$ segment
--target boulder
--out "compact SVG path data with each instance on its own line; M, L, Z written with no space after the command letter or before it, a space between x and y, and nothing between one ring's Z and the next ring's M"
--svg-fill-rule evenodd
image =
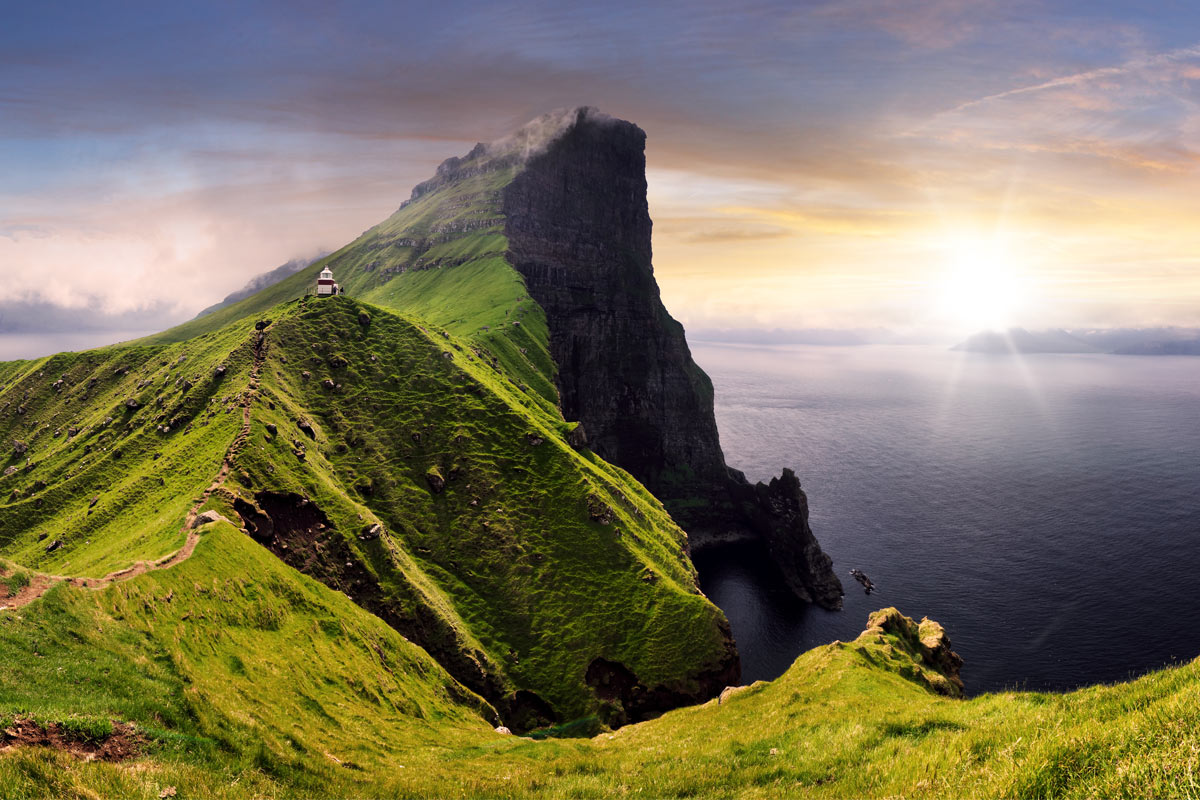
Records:
M54 539L50 544L46 546L45 551L46 553L50 553L55 551L63 547L64 543L59 539Z
M358 538L362 540L373 540L379 538L385 530L381 524L376 523L365 527L364 527Z
M221 521L229 522L225 517L214 510L208 510L196 516L192 523L191 528L194 529L210 523Z
M436 467L428 469L426 475L426 479L431 491L435 494L441 493L445 487L445 480Z
M583 427L582 423L575 423L568 431L566 439L569 446L576 450L580 450L585 449L588 445L587 437Z
M271 324L271 320L267 319L256 321L255 326L255 331L262 331Z
M138 409L140 407L140 403L134 398L129 398L125 400L124 404L127 409L134 410Z
M299 418L296 423L298 428L307 436L311 439L315 440L315 431L312 426L306 419Z

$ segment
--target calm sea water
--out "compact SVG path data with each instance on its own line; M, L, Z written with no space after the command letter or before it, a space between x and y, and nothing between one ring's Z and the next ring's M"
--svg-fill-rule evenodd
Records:
M891 604L917 619L926 615L944 624L965 664L962 675L972 693L1008 688L1059 689L1119 680L1200 654L1200 358L1087 355L988 356L920 347L740 347L698 343L692 353L716 384L716 411L727 461L753 480L766 480L786 465L795 468L809 497L812 527L846 586L845 612L832 613L796 604L753 552L741 547L698 555L703 589L729 615L748 680L775 678L802 650L861 632L868 612ZM869 598L846 572L862 568L879 589Z

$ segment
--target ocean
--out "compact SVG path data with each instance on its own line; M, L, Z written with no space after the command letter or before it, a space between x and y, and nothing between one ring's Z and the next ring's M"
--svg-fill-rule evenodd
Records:
M872 610L892 605L918 620L925 615L942 623L965 664L961 673L970 694L1011 688L1057 690L1120 680L1200 655L1200 364L1200 358L1053 354L998 356L915 346L761 347L695 343L692 354L715 382L717 419L726 460L753 481L768 479L786 465L795 469L809 498L811 526L846 587L845 611L831 613L795 602L751 547L735 546L701 552L696 559L705 593L727 612L742 656L745 682L781 675L800 652L835 639L854 639ZM863 570L877 586L871 597L847 574L852 567Z

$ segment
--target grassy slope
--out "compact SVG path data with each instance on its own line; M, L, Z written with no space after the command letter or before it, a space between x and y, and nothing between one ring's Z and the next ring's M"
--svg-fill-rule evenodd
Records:
M251 438L237 461L253 487L286 490L312 498L400 608L413 603L406 575L426 575L439 606L443 597L454 608L454 621L500 665L515 689L530 689L551 702L567 720L596 711L596 699L582 681L589 662L598 656L627 665L649 686L664 683L691 688L680 676L717 664L725 652L718 632L723 616L697 590L694 570L683 554L684 537L656 500L626 474L587 452L575 452L564 440L566 425L467 345L446 334L342 297L295 306L271 327L262 391L275 410L257 404ZM364 543L356 534L378 519L389 534ZM427 477L431 470L446 478L445 491L432 492ZM314 427L315 439L310 442L296 425L302 417ZM593 521L592 510L609 508L611 523ZM292 455L296 441L308 445L303 462ZM327 376L342 388L332 391L322 386ZM366 308L370 324L360 325L359 311ZM266 423L276 424L279 436L270 436Z
M480 346L346 298L312 299L269 310L268 348L247 443L237 453L227 489L251 501L264 489L295 492L315 500L370 582L379 583L385 603L403 619L432 614L449 646L485 661L506 692L528 689L551 703L562 721L593 714L604 707L583 681L587 666L598 656L627 665L646 683L694 692L689 674L716 667L725 655L721 612L701 595L683 549L683 535L653 498L627 474L564 443L567 426L537 392L512 379ZM42 572L93 577L178 550L184 514L212 479L242 424L242 399L248 396L254 332L246 320L182 343L116 347L8 366L6 389L0 390L2 434L29 444L6 483L14 491L0 510L0 555ZM376 520L389 530L383 538L363 543L357 535ZM427 476L432 469L447 478L445 492L432 494ZM229 497L218 493L209 504L235 519ZM312 423L315 439L310 441L296 425L301 418ZM305 459L295 458L293 441L306 445ZM321 387L326 376L341 385L335 392ZM613 515L605 524L591 519L596 511ZM45 545L57 539L65 546L47 554Z
M484 746L498 738L480 715L484 703L464 690L421 650L342 596L293 571L227 523L210 524L192 558L174 567L95 591L61 584L40 601L15 613L0 614L0 729L6 715L28 714L41 721L129 720L149 736L148 757L136 768L79 762L70 757L25 750L0 755L0 796L89 796L156 797L169 784L177 787L180 797L260 796L281 790L303 797L317 791L335 796L361 795L365 784L399 771L393 756L402 745L412 757L405 764L416 773L441 761L447 750L461 745Z
M175 551L184 543L180 525L193 500L211 481L242 419L236 402L248 383L250 355L243 330L226 329L180 344L161 346L117 346L4 365L0 388L0 439L6 451L0 469L12 472L0 480L0 554L43 572L96 577L143 559L154 559ZM50 554L45 548L58 539L63 546Z
M57 719L81 706L92 714L118 708L121 717L141 721L153 739L150 753L131 765L87 764L62 756L20 750L0 755L0 796L155 796L165 785L178 785L181 797L360 796L599 798L626 795L657 797L1191 797L1197 794L1195 772L1200 736L1200 663L1164 670L1130 683L1062 694L1004 693L962 701L935 695L907 676L919 670L903 640L875 628L853 642L829 644L806 653L778 680L746 689L723 702L688 708L590 740L536 740L496 736L458 707L432 670L417 690L394 680L394 673L419 674L420 655L397 641L386 670L353 644L360 640L388 642L389 631L330 593L288 573L271 572L269 557L241 538L242 549L229 555L263 571L253 586L282 581L339 624L315 622L304 612L285 612L282 621L255 606L254 594L203 549L177 573L155 573L98 594L65 587L22 621L0 623L0 651L19 671L0 682L6 696L16 691L41 718ZM287 684L295 668L282 672L271 665L297 658L319 666L320 681L304 675L298 699ZM31 641L54 672L29 670ZM364 767L361 771L336 767L325 753ZM256 670L245 656L262 657L264 668Z

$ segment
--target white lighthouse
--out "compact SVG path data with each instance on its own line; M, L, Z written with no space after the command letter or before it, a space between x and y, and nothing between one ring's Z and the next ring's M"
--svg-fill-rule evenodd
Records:
M317 296L327 296L339 294L340 289L339 285L334 282L332 272L327 266L319 275L317 282Z

